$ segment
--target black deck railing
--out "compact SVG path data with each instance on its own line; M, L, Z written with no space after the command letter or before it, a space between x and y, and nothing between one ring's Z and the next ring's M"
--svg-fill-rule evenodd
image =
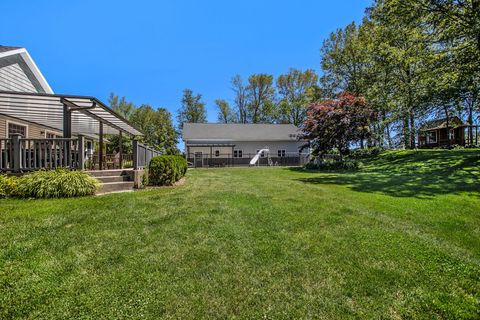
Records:
M207 154L195 155L191 154L187 159L188 162L195 167L226 167L249 166L250 161L256 154L249 154L245 153L240 157L235 157L231 154L219 154L218 156L214 154ZM309 155L303 154L288 154L282 157L274 156L269 156L260 157L255 165L258 166L301 166L308 162Z
M149 163L152 158L156 156L162 155L163 154L159 151L151 147L144 145L140 143L136 140L134 140L133 143L133 168L136 170L145 168Z
M0 139L0 171L5 172L23 172L44 169L55 169L59 167L74 169L83 169L84 157L84 153L80 152L85 146L83 137L75 138L53 138L37 139L21 138L21 135L14 134L10 138L4 139Z
M55 169L60 167L75 170L81 170L88 169L93 170L101 168L108 169L115 169L129 167L136 169L142 169L147 166L151 159L156 156L161 155L161 152L155 149L144 145L135 140L133 142L133 154L104 154L101 160L98 154L92 156L87 159L85 149L85 140L83 136L79 136L76 138L52 138L38 139L22 138L21 135L14 134L9 138L4 138L0 139L0 172L10 172L14 173L32 171L42 169ZM102 159L102 165L99 163Z

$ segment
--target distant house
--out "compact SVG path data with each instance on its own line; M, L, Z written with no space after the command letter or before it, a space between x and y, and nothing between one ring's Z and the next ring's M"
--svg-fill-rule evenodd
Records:
M221 124L199 123L185 123L183 129L183 140L185 144L187 160L196 167L235 166L245 166L252 165L252 160L258 153L258 161L254 161L253 165L302 165L309 157L308 148L301 150L307 141L299 139L301 132L296 126L289 124Z
M473 134L473 141L469 141L467 131L469 125L463 122L460 118L455 116L449 119L447 131L447 119L435 119L427 122L422 126L420 127L418 139L419 143L419 147L424 148L438 147L450 145L459 145L464 146L467 144L474 144L478 143L478 126L472 126Z

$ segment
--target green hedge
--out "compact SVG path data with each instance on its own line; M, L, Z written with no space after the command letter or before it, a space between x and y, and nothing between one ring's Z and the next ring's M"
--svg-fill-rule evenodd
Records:
M172 185L179 180L184 176L186 172L188 167L186 159L184 157L176 155L165 155L152 158L149 164L148 169L148 181L150 185L162 186L165 185Z
M348 158L342 159L320 159L314 162L311 162L305 165L305 168L309 170L331 171L340 170L355 170L359 168L359 162L356 160Z
M0 181L0 197L42 198L62 198L83 196L95 194L99 187L99 181L86 173L81 171L71 171L63 169L56 169L58 170L38 171L17 177L13 176L1 176Z

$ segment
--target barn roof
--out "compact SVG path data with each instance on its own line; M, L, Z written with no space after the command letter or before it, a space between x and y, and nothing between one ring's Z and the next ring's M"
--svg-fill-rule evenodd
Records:
M183 141L190 141L194 140L199 141L271 141L297 141L302 131L297 127L291 124L229 124L207 123L185 123L183 127Z

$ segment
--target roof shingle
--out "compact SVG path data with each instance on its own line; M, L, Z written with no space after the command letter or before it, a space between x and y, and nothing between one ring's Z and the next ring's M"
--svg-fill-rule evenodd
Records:
M302 131L297 127L291 124L228 124L206 123L185 123L183 129L183 141L194 140L208 140L212 141L216 140L239 141L296 141Z
M0 52L5 52L14 50L21 49L21 47L8 46L4 46L0 45Z

